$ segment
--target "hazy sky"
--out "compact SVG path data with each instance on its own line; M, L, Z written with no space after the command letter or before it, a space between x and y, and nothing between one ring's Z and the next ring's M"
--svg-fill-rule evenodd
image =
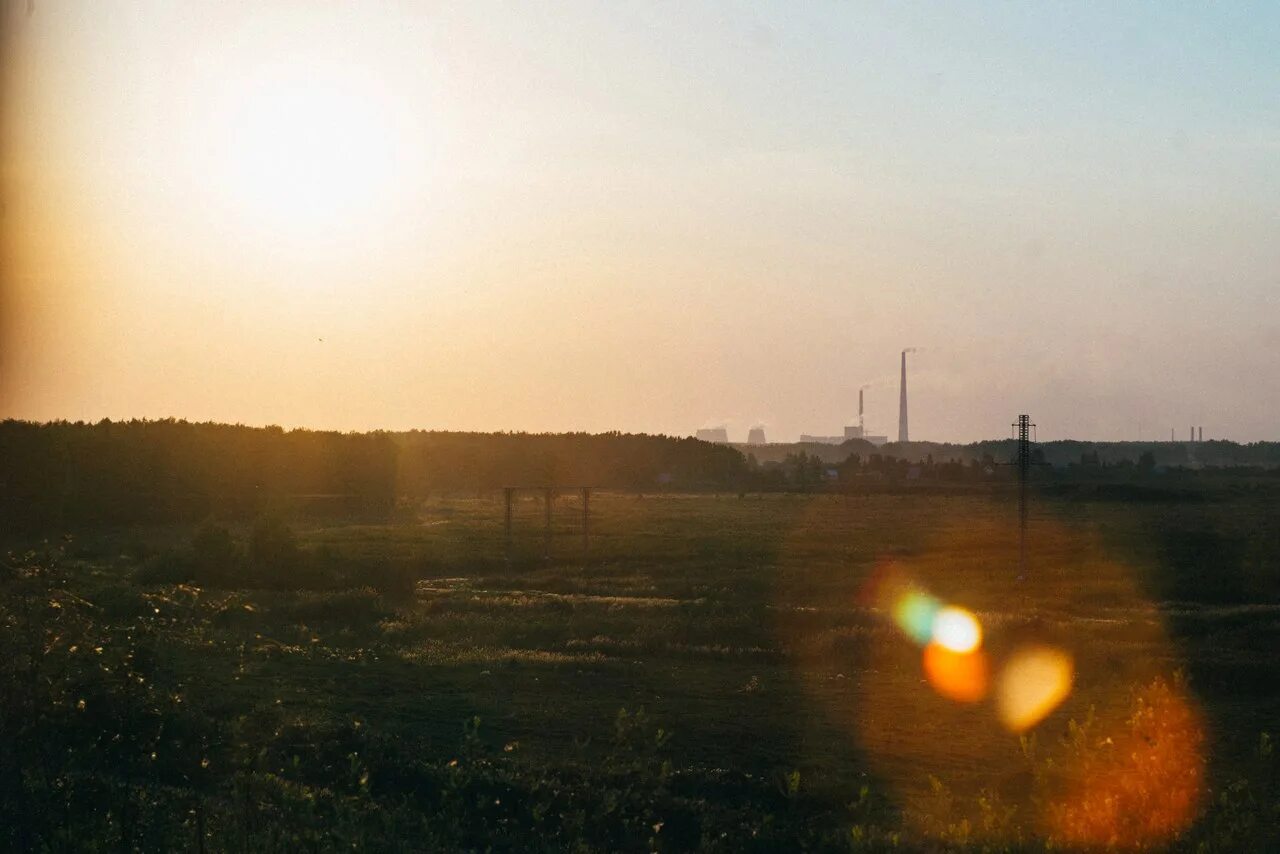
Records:
M822 4L105 2L36 0L33 13L10 7L3 122L4 342L0 415L35 419L165 417L347 429L618 430L681 433L724 422L738 441L759 421L774 439L842 431L866 383L869 430L896 434L898 352L912 345L912 438L966 440L1006 434L1017 412L1031 412L1043 438L1159 438L1203 423L1206 437L1280 439L1280 4Z

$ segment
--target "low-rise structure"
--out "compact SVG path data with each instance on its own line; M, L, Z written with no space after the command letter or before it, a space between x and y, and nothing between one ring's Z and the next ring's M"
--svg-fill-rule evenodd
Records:
M844 442L845 438L841 436L820 436L816 435L802 434L799 439L800 443L826 444L831 445L838 445Z

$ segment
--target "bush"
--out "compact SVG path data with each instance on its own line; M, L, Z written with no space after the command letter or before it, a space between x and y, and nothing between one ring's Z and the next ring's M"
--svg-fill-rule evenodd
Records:
M200 584L193 554L190 550L180 549L172 549L157 554L146 560L134 573L134 580L141 584Z
M211 522L204 523L193 535L189 547L163 552L146 561L134 576L139 583L164 583L187 584L210 587L232 587L241 585L245 578L244 557L228 530Z
M249 542L249 557L254 566L260 568L286 568L299 562L301 553L292 530L279 519L275 517L266 516L258 518L252 529Z
M250 534L247 552L240 547L226 528L207 521L194 533L188 547L163 552L146 561L135 574L135 580L144 584L167 583L219 588L262 588L280 590L328 590L335 586L332 559L310 553L300 548L292 531L276 517L262 517L255 525Z
M211 522L205 522L194 534L191 541L191 548L202 562L231 564L239 561L241 556L229 530Z
M409 600L416 592L417 574L410 567L402 564L388 563L383 562L371 564L361 568L358 576L349 580L373 588L388 602L401 602Z
M244 557L228 530L211 522L207 522L194 533L191 543L191 549L197 573L196 583L208 586L237 586L244 578Z
M277 517L260 517L251 531L249 543L249 561L252 567L252 577L246 580L246 585L280 590L329 589L334 586L333 574L325 562L301 549L292 530Z
M273 609L274 615L306 624L330 622L352 625L369 624L388 615L378 591L367 587L332 591L303 593L288 603Z

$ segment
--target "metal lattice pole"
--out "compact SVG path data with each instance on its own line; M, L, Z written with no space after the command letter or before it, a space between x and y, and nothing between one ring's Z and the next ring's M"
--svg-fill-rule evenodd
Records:
M1017 469L1019 485L1019 542L1018 581L1025 581L1028 569L1027 535L1028 517L1028 485L1031 462L1031 431L1035 425L1030 422L1029 415L1021 414L1014 426L1017 436L1017 448L1015 462Z
M503 489L505 510L504 515L504 550L505 558L509 563L512 558L512 539L513 505L514 489L508 487Z
M584 486L581 490L582 506L582 540L583 562L584 566L588 563L589 557L590 515L590 488Z
M544 511L545 515L544 530L544 559L550 560L551 554L552 532L552 506L554 498L554 490L547 487L544 491Z

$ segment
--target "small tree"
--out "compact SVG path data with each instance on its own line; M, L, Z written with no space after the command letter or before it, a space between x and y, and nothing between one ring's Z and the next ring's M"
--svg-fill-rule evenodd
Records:
M249 560L257 570L268 570L280 575L289 574L300 562L301 555L295 536L290 528L280 519L272 516L263 516L256 521L250 535L249 546Z
M191 541L192 565L195 571L195 581L202 584L226 584L240 578L243 559L241 553L228 529L210 521L205 522L194 534Z

